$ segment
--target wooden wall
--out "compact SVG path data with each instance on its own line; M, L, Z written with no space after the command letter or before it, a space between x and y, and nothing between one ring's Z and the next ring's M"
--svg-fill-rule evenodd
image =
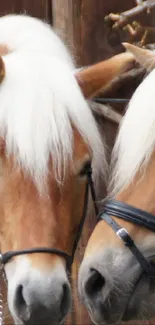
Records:
M0 1L0 14L1 16L5 14L16 13L26 13L35 17L48 20L51 24L52 22L52 0L3 0L5 1Z
M64 38L70 45L74 52L74 56L76 57L76 62L80 65L87 65L109 57L115 53L121 51L120 41L116 32L111 32L111 29L106 26L104 22L104 16L112 12L117 12L126 10L134 6L134 0L124 1L120 0L62 0L53 0L53 23L56 28L62 30L64 34Z

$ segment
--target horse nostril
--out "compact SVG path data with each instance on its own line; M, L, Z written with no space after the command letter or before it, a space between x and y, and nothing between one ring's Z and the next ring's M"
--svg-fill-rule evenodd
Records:
M12 312L13 317L18 320L18 323L28 325L39 325L60 324L69 311L71 303L71 298L70 287L68 282L66 278L62 281L62 279L56 278L51 278L51 283L48 279L43 281L44 277L41 278L42 281L38 281L35 277L33 282L29 280L25 279L19 285L15 287L13 298L9 307Z
M63 315L67 314L66 313L66 311L69 307L70 303L70 291L69 287L67 283L64 283L63 286L63 290L61 302L60 307L60 309Z
M86 282L85 286L85 290L88 296L92 296L100 292L105 284L105 279L97 270L93 268L92 270L91 268L91 274Z
M23 295L23 286L21 285L19 285L16 291L16 295L15 304L17 310L18 308L18 313L20 318L24 321L27 321L30 316L29 310L27 306L26 302Z

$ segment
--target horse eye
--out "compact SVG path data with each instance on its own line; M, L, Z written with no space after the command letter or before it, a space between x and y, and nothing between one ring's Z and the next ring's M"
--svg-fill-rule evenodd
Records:
M81 177L86 175L89 170L90 168L91 170L91 161L87 161L83 167L82 168L79 174L80 177L81 175Z

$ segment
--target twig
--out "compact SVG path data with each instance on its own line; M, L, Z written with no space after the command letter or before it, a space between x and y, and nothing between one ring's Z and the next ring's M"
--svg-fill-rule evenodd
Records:
M128 39L128 42L132 43L140 39L139 44L139 46L146 46L147 43L154 43L155 39L155 27L145 26L143 26L139 23L135 21L134 20L131 24L127 24L123 29L123 30L128 32L130 36L130 42Z
M114 22L114 23L113 27L116 28L121 27L127 24L130 19L145 11L150 13L151 10L154 6L155 8L155 0L146 0L148 1L141 2L135 7L120 14L117 14L111 13L107 16L105 18L106 21L110 21Z
M91 101L89 101L89 105L94 114L96 114L102 116L111 121L118 124L120 123L122 117L121 114L118 113L113 110L110 106L106 105L99 104Z

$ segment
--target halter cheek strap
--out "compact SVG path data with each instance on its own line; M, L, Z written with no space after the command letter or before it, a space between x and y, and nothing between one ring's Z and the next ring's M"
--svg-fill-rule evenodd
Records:
M10 261L13 257L21 255L38 253L42 253L55 254L64 258L65 258L66 262L66 267L70 273L74 257L82 232L87 213L88 205L89 187L90 189L94 205L94 208L96 212L96 215L98 212L96 202L96 198L93 180L92 177L92 169L90 165L86 170L87 182L85 193L83 211L81 219L75 238L73 246L72 254L70 255L65 252L61 250L56 248L38 247L30 249L13 251L9 251L0 255L0 260L2 265L4 265Z
M136 208L125 203L119 201L113 200L109 200L106 204L104 208L104 211L100 213L99 218L107 222L115 232L118 237L122 240L125 246L129 248L129 249L136 258L143 270L146 275L151 278L155 278L155 267L151 259L149 263L136 245L134 241L130 236L126 229L125 228L121 228L117 222L111 217L111 215L122 219L145 227L146 228L155 232L155 216L152 215L142 210Z

